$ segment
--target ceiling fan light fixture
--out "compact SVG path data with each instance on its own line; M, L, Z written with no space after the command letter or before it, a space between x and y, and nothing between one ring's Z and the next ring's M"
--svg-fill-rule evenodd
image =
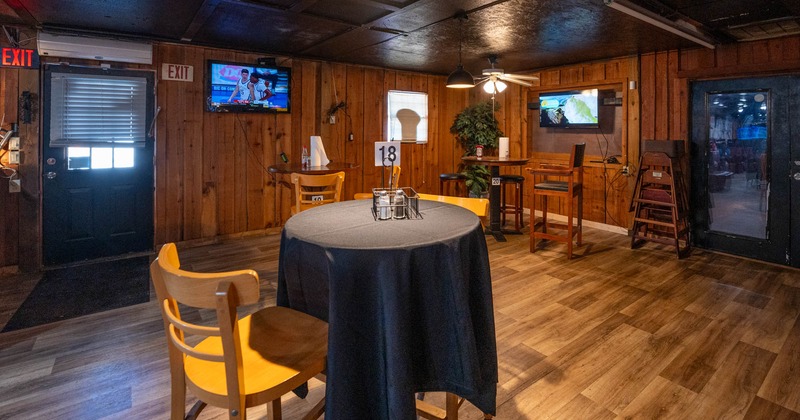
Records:
M494 80L494 78L486 82L483 87L484 91L489 94L494 94L503 92L507 88L507 84L505 82L498 80Z
M475 86L473 77L470 73L463 69L462 64L459 64L456 70L451 73L448 77L446 83L446 87L451 88L471 88Z

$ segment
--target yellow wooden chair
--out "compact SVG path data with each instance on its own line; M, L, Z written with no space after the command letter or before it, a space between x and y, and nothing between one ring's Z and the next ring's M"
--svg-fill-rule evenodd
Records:
M171 420L177 420L185 418L185 395L187 387L200 400L192 409L186 418L195 418L207 404L226 408L230 419L246 419L246 408L267 403L268 417L275 420L281 419L280 398L322 372L326 368L327 345L327 323L300 312L285 307L268 307L237 320L237 306L257 303L259 299L259 279L255 271L247 270L218 273L197 273L181 270L176 245L169 243L162 247L150 270L163 318L169 353L171 380ZM182 318L178 303L192 308L216 309L217 322L214 326L197 325ZM310 419L318 418L324 410L324 398L304 417ZM184 338L190 335L206 337L193 346Z
M341 201L341 193L345 175L344 171L331 174L315 175L295 173L291 173L291 181L293 185L295 193L295 202L291 209L292 215L316 206Z
M400 186L399 182L401 170L401 166L393 166L390 182L386 185L390 185L394 188L398 188ZM363 192L354 194L354 200L369 199L373 198L373 192Z
M480 218L482 219L486 217L488 213L489 200L484 198L473 198L449 196L426 194L420 193L418 195L420 199L424 200L444 202L468 209L474 213Z

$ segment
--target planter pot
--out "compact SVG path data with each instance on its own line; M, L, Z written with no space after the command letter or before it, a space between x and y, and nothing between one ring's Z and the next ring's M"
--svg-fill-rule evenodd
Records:
M479 194L475 194L474 192L470 191L469 193L469 197L472 198L489 198L489 192L487 191L483 192Z

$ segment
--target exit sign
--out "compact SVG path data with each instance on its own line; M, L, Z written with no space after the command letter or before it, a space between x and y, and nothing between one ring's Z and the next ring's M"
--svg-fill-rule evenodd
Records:
M176 64L162 63L162 80L173 80L178 81L193 82L193 66L187 65Z
M39 68L39 55L35 50L31 49L5 47L0 50L0 66L5 67L30 68Z

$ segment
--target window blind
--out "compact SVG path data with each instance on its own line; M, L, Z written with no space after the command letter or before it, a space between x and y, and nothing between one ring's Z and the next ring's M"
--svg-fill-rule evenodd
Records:
M50 147L85 146L135 146L144 147L146 139L146 92L147 82L145 78L101 75L90 75L53 72L51 76L50 133Z

